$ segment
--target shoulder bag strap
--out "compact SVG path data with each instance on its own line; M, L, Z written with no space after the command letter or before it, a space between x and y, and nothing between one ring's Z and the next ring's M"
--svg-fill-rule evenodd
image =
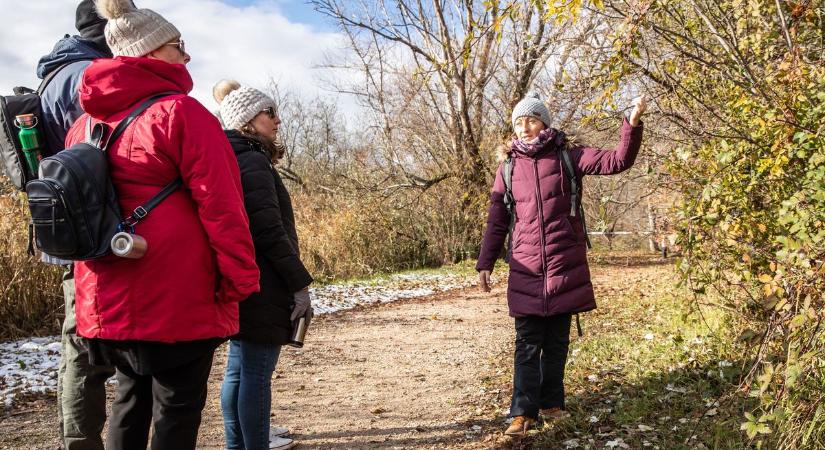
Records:
M101 149L105 151L108 147L110 145L116 141L127 127L141 114L153 104L162 98L175 94L175 93L169 92L157 94L145 100L130 112L114 129Z
M59 72L68 66L76 62L90 60L88 59L80 59L78 60L70 61L62 64L55 69L48 73L41 82L36 91L37 95L41 95L47 86Z
M508 232L507 254L506 255L505 260L508 264L512 255L513 245L513 234L516 218L515 203L512 191L512 178L514 163L512 155L510 155L502 162L502 176L505 187L505 190L503 200L510 217Z
M132 227L148 215L149 212L180 187L182 186L183 182L181 178L178 178L166 186L154 196L142 205L137 207L130 216L125 219L122 224L122 227Z
M143 205L137 207L121 224L121 230L128 228L133 229L134 225L147 216L149 212L181 186L183 183L182 179L177 178L165 187ZM170 95L177 94L174 92L165 92L150 97L142 102L135 108L117 125L101 148L104 152L113 143L117 140L126 128L141 114L153 104L159 100Z

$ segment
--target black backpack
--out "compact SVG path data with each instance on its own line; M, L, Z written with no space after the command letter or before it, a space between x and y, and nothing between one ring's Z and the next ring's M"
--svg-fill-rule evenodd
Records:
M109 175L107 149L138 116L156 101L171 94L165 93L151 97L140 104L118 124L107 138L108 126L102 122L91 127L91 117L86 121L86 140L41 161L39 166L40 178L27 182L26 189L31 217L29 247L33 253L32 242L38 249L51 256L73 260L87 260L109 255L111 238L119 231L133 232L135 224L146 216L150 210L182 184L180 178L174 181L124 220L121 213L114 188Z
M19 86L13 88L14 95L8 96L0 96L0 161L3 171L15 187L24 191L27 182L37 178L37 175L30 172L24 158L21 145L17 136L18 130L15 121L16 116L26 114L33 114L41 128L44 124L41 105L41 96L46 87L63 68L81 60L76 60L64 64L53 70L44 78L37 90ZM49 155L55 153L61 149L50 149Z

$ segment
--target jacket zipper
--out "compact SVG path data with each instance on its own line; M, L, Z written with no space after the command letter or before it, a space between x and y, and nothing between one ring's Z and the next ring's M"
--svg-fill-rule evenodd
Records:
M544 316L547 316L547 275L546 264L545 241L544 231L543 210L540 186L539 174L537 166L537 160L533 158L532 160L534 169L536 185L536 196L538 209L540 229L540 233L541 257L542 255L541 263L543 282L542 286L543 298L543 310Z

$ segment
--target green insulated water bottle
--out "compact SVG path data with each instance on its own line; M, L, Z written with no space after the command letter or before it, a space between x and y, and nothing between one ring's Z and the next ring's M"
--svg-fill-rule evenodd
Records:
M19 129L18 136L26 161L29 170L34 178L38 178L38 171L40 152L43 146L43 139L37 128L37 118L32 114L16 115L16 125Z

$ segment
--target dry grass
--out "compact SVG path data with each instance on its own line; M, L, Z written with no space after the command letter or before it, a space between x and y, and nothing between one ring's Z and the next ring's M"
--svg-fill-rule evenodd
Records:
M0 209L3 213L0 219L0 339L35 334L56 332L62 319L63 303L60 284L62 268L43 264L35 257L28 255L27 250L28 228L28 211L24 196L4 183L0 187Z
M449 193L434 189L423 194L386 198L378 196L352 198L302 193L296 189L293 194L297 226L301 242L302 258L317 279L323 281L360 277L424 267L432 267L457 262L477 256L483 222L477 208L464 207Z

